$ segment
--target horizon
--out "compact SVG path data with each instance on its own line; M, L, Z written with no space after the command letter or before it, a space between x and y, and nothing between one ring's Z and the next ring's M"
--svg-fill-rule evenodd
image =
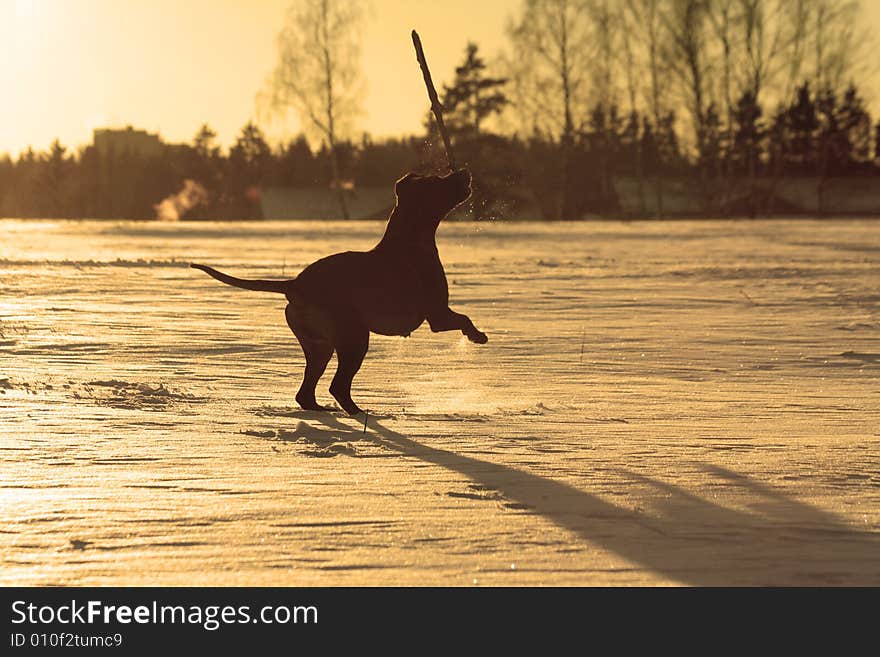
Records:
M0 87L15 90L0 107L0 153L15 158L30 147L45 152L56 138L72 152L91 143L94 129L132 127L159 134L166 143L189 143L203 123L211 126L221 146L228 149L245 124L254 120L274 146L303 132L292 112L283 121L260 118L255 99L277 60L276 38L290 0L265 0L254 6L243 0L193 0L182 5L169 1L115 3L110 0L0 0L5 20L0 21L0 40L9 51L4 59L18 64L0 71ZM521 0L487 0L479 5L461 0L449 0L442 6L408 3L403 0L373 0L366 22L361 61L367 85L363 116L354 134L368 134L378 139L420 134L429 105L409 37L410 28L420 31L437 88L450 81L469 41L477 43L490 66L507 46L505 23L521 9ZM859 89L875 117L879 114L876 73L860 81ZM866 20L872 27L880 22L880 3L863 4ZM235 29L237 47L224 50L216 48ZM174 43L174 48L151 47L163 41Z

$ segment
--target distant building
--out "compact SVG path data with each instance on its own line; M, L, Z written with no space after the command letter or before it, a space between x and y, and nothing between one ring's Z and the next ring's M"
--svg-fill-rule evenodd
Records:
M158 135L129 126L123 129L102 128L94 130L93 142L96 150L101 156L126 154L146 157L156 157L162 153L163 143Z

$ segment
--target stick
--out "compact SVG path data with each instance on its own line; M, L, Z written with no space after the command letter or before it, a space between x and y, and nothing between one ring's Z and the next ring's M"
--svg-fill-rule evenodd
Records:
M456 167L451 145L442 116L442 107L438 99L437 95L425 57L419 36L415 30L412 30L411 36L416 52L417 58L421 68L431 104L431 108L437 122L438 126L444 145L450 171L454 171Z

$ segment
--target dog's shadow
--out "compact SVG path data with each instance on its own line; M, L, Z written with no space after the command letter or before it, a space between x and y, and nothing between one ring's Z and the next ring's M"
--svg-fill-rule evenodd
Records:
M595 494L559 481L500 464L424 445L369 418L366 433L362 427L348 425L329 413L313 413L307 419L322 423L322 428L300 420L295 430L278 432L280 439L306 441L331 452L334 446L367 441L396 455L410 457L454 471L474 481L476 489L495 491L508 502L507 507L539 515L578 536L585 544L598 546L667 578L691 585L880 585L880 534L857 530L829 514L749 477L715 465L694 464L702 474L756 501L747 511L724 507L697 495L685 488L623 469L617 471L621 486L634 486L653 491L650 513L618 506ZM607 470L601 487L607 488Z

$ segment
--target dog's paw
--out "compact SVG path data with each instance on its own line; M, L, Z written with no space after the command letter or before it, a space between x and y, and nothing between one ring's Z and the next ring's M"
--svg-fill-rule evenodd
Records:
M466 334L470 341L479 344L485 344L489 341L487 335L480 331L475 329L474 331Z

